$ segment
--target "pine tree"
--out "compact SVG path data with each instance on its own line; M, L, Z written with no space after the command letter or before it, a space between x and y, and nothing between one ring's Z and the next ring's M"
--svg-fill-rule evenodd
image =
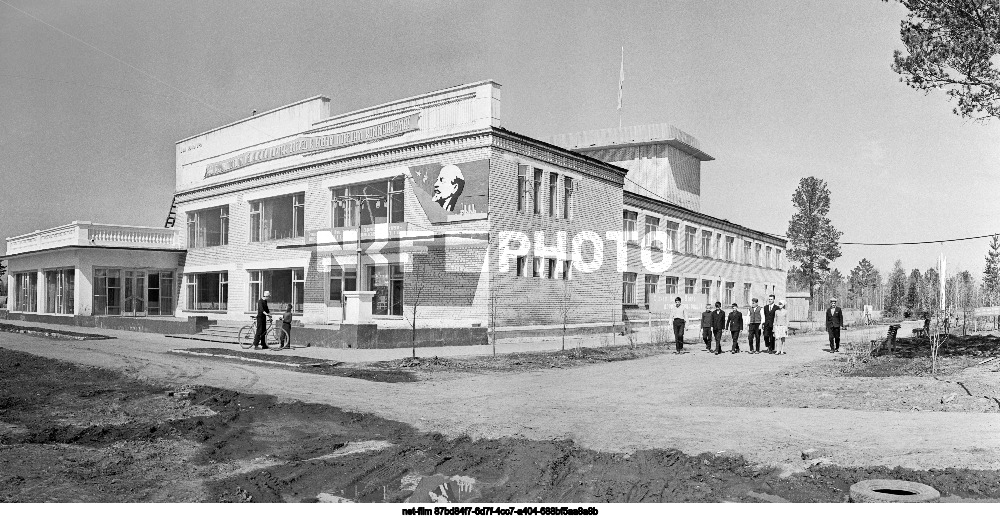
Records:
M921 285L923 282L923 277L918 269L913 269L910 274L907 283L906 306L914 315L918 315L923 311L920 294L921 294Z
M987 304L991 306L1000 304L1000 236L994 235L990 244L990 248L987 253L986 258L986 264L983 275L982 288L984 297Z
M887 282L887 297L885 310L891 315L900 316L903 314L903 307L905 303L906 291L906 283L907 277L901 261L897 260Z
M829 263L842 255L838 241L843 233L835 229L827 216L830 209L830 192L825 181L812 177L801 178L798 188L791 198L796 211L789 223L787 234L789 241L788 258L799 263L802 278L808 285L811 301L815 298L815 288L822 278L823 272L829 271Z

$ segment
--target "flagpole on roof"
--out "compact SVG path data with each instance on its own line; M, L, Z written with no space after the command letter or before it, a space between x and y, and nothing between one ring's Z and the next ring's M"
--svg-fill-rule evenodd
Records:
M624 71L624 43L621 48L621 54L620 71L619 82L618 103L619 125L620 131L622 127L622 101L623 93Z

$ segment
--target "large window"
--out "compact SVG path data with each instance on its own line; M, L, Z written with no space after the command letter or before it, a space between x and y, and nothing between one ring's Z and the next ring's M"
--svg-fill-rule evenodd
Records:
M646 274L644 281L645 286L644 289L644 302L648 310L650 295L657 292L657 285L659 281L659 275L654 275Z
M775 251L775 266L773 266L777 269L781 269L782 267L781 260L782 254L782 250L776 248Z
M224 245L228 244L229 224L229 207L227 205L187 213L188 248L195 248Z
M75 273L75 269L61 269L45 271L46 307L46 313L65 314L74 314L74 295Z
M709 280L702 280L702 294L704 297L706 305L711 303L711 292L712 282Z
M527 199L528 187L527 182L528 166L519 166L518 170L517 185L517 210L520 212L525 212L527 207Z
M15 284L13 292L15 298L12 307L15 311L28 312L37 312L37 283L38 281L36 272L14 273L14 282Z
M250 290L249 311L255 311L257 302L264 291L270 292L271 297L268 304L272 313L281 312L286 304L291 304L293 313L302 313L304 301L304 269L299 268L295 269L267 270L250 270Z
M535 167L534 172L534 178L532 195L533 197L533 213L540 216L542 209L542 202L541 198L542 188L542 177L543 173L541 169Z
M148 297L148 315L172 315L174 312L174 271L150 271L147 273Z
M746 264L752 264L752 248L753 244L749 241L744 241L744 253L743 262Z
M558 185L558 174L554 173L549 173L549 188L548 211L548 215L551 217L557 217Z
M765 266L768 268L773 268L772 257L772 247L768 246L767 246L765 250L765 259L766 261Z
M333 192L333 228L341 228L384 223L399 223L404 221L404 190L405 180L403 176L369 183L335 188Z
M637 273L625 272L623 274L623 280L622 303L628 305L635 305L635 287L637 279Z
M121 270L117 269L94 269L93 315L121 315L122 305L122 279Z
M755 258L754 265L760 267L758 266L762 266L761 259L762 244L756 244L755 249Z
M187 309L194 311L223 311L228 309L228 272L209 272L205 273L189 274L185 275L187 287Z
M548 279L557 279L557 260L553 258L548 258L550 259L546 259L546 274Z
M644 246L651 247L657 246L662 247L664 243L658 242L654 246L653 237L653 232L658 230L660 222L659 218L647 216L645 218L644 239L643 237Z
M562 269L560 273L560 278L563 280L570 280L572 277L572 260L563 260L562 263Z
M304 236L304 193L251 201L250 206L251 225L250 236L252 242L291 238Z
M664 293L671 295L676 295L678 291L678 283L679 279L676 277L665 277L665 288Z
M697 232L696 228L689 226L685 226L685 231L684 252L690 254L696 254L695 248L696 236Z
M752 287L750 283L744 283L743 288L743 302L748 305L750 304L751 294L751 287Z
M695 290L697 279L691 278L685 278L685 282L684 295L693 295L695 292Z
M712 231L706 230L702 230L701 248L701 255L705 257L711 257Z
M725 239L725 260L730 261L734 261L735 247L735 237L727 236Z
M357 272L354 266L346 268L337 265L331 267L329 278L330 288L329 300L339 302L343 301L343 293L357 291Z
M623 213L623 233L627 242L634 243L638 242L637 219L637 212L625 210Z
M573 213L573 204L574 180L568 177L563 177L563 184L564 191L563 202L563 219L572 219Z
M728 307L732 304L734 300L733 295L735 284L734 282L726 282L725 285L724 299L723 301L724 305Z
M670 251L677 251L678 234L679 226L678 222L667 221L665 225L665 231L667 238L666 249Z
M516 273L517 277L527 277L526 256L517 256L516 259Z

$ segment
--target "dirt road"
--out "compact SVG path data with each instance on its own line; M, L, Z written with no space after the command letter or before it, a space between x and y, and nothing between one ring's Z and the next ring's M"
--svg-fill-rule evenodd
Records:
M573 438L580 446L606 452L630 452L638 449L673 448L692 454L723 451L740 454L755 463L801 469L800 451L818 447L840 466L887 465L922 469L952 467L1000 470L1000 412L889 411L864 407L862 398L817 398L805 409L807 398L784 379L787 373L833 361L833 356L822 351L823 336L792 339L786 356L750 355L671 354L571 369L509 374L437 376L417 383L386 384L347 378L314 375L166 354L171 348L190 347L192 342L136 333L114 332L115 340L78 342L0 333L0 347L91 365L108 367L167 383L210 385L239 391L270 394L289 400L326 404L408 423L420 430L483 438L521 437L534 440ZM805 383L806 390L816 390L816 386Z

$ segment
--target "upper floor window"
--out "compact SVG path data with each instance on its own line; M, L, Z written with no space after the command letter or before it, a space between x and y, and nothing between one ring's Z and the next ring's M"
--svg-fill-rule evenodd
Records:
M573 197L575 186L574 180L568 177L563 177L563 184L564 193L563 200L563 219L572 219L573 213Z
M781 259L782 254L782 250L776 248L775 251L776 256L775 261L775 268L779 269L782 268Z
M754 265L757 266L762 266L761 259L761 255L762 245L760 244L756 244L755 249L755 258Z
M229 226L229 205L210 208L187 213L187 227L188 235L187 244L188 248L195 248L224 245L228 244Z
M725 245L725 260L730 261L734 260L735 237L726 236Z
M689 226L685 226L685 231L684 252L690 254L695 254L695 243L697 231L694 227Z
M525 212L527 205L527 173L528 169L527 166L518 166L517 189L517 210L520 212Z
M702 238L701 243L702 249L701 254L706 257L711 257L711 251L712 231L704 230L702 233Z
M744 241L744 253L743 262L747 264L752 264L752 243L749 241Z
M627 242L638 242L637 223L637 213L632 211L625 210L623 213L623 233Z
M404 190L405 180L403 176L395 178L337 188L333 189L333 228L341 228L386 223L399 223L404 221Z
M255 242L304 236L304 193L293 194L260 200L250 201L250 218L251 222L250 241Z
M765 265L769 268L773 268L772 257L772 247L768 246L769 247L766 247L765 255L766 261Z
M533 210L534 214L541 215L542 206L541 202L542 182L542 177L543 173L541 169L535 167L534 171L533 196Z
M557 202L558 200L558 174L554 173L549 173L549 189L548 212L549 217L556 217L558 208Z
M664 233L665 232L667 239L667 241L665 245L667 250L673 251L677 250L677 243L679 226L678 222L666 221Z
M648 247L653 247L653 232L658 230L660 221L658 217L646 216L645 220L644 239L644 245ZM658 246L663 246L662 243L657 242Z

